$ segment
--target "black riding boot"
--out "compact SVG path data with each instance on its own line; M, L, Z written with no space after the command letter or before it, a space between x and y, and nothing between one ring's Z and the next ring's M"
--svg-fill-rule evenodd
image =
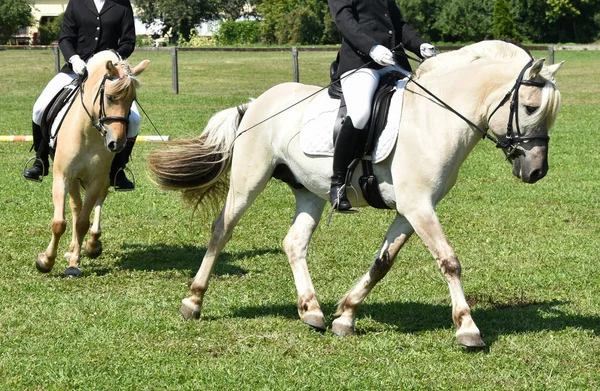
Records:
M28 180L36 181L40 182L42 180L41 176L47 176L49 171L49 161L48 157L49 151L49 146L42 136L41 127L33 122L32 121L33 148L36 152L36 157L32 167L30 169L23 171L23 177Z
M111 166L110 175L110 181L112 187L113 185L116 191L131 191L135 189L135 184L126 177L124 169L130 158L136 138L135 137L127 140L126 144L123 150L115 155Z
M354 126L350 117L346 117L336 141L334 149L333 164L333 174L331 179L330 196L330 201L336 211L346 211L350 210L352 206L349 201L346 195L346 175L350 164L355 156L356 142L360 133Z

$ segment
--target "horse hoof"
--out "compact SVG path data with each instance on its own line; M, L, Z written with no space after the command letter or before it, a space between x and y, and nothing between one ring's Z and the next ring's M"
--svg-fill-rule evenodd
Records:
M186 298L182 300L182 304L180 309L180 313L181 313L185 321L191 320L195 320L199 319L201 314L200 307L192 303L190 299Z
M87 257L93 259L99 257L102 253L103 249L101 240L97 240L94 245L90 244L90 243L89 239L86 243L85 249L85 253Z
M464 346L470 349L486 349L486 345L482 339L479 333L467 332L462 333L456 333L456 344Z
M52 269L53 265L49 266L48 266L46 261L47 259L44 253L43 253L39 255L37 260L35 261L35 265L38 271L42 273L49 273Z
M332 326L332 331L335 335L340 336L346 336L355 335L355 331L353 325L349 325L343 322L338 318L339 319L334 320Z
M324 321L324 317L322 313L307 313L302 317L302 321L315 329L315 330L320 331L325 331L326 329L325 323Z
M65 275L68 277L77 278L75 277L80 277L83 273L79 268L70 266L65 271Z

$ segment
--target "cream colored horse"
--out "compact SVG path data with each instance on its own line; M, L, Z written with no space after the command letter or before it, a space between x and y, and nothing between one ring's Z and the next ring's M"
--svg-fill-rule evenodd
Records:
M109 187L109 172L114 155L125 147L126 140L127 118L139 84L137 77L148 65L149 61L143 61L133 69L114 52L104 51L96 54L88 63L88 77L65 117L58 135L54 160L52 193L54 208L54 217L52 221L52 238L46 251L39 254L36 264L38 270L45 273L50 272L55 263L59 241L66 229L65 210L65 201L67 192L70 196L70 205L72 214L73 230L72 240L65 256L70 263L65 273L69 276L77 276L81 274L79 267L80 253L84 237L90 227L90 215L94 208L94 221L85 249L89 257L98 257L102 251L100 219L102 205L107 195ZM81 188L85 189L85 197L82 202Z
M437 262L449 286L457 343L471 347L485 347L479 330L474 322L461 285L461 266L441 227L435 212L436 205L455 184L460 166L488 129L501 140L512 163L514 174L525 182L534 183L547 173L548 131L555 119L560 105L560 96L553 79L560 65L545 66L543 60L534 62L528 53L514 45L498 41L490 41L476 44L426 60L417 70L415 80L471 121L470 125L433 99L414 83L408 83L396 147L391 156L374 167L384 201L397 212L376 258L363 278L341 299L332 328L334 334L345 335L354 333L356 311L368 294L390 269L399 251L414 232L422 239ZM283 244L294 278L298 295L297 307L301 320L318 329L325 329L324 319L311 279L306 260L309 242L327 203L332 163L331 158L306 156L300 148L299 131L309 99L266 121L268 117L285 109L320 89L314 86L286 83L271 88L249 104L217 113L209 122L201 136L192 140L175 142L163 150L153 151L149 157L149 166L161 188L183 191L184 197L193 202L205 201L210 206L227 194L223 209L213 224L211 239L199 269L190 286L191 295L183 300L181 310L186 319L199 318L214 262L230 238L235 225L272 177L282 178L288 181L296 199L295 217ZM513 126L512 142L506 138L508 122ZM509 101L516 102L516 112L511 115ZM359 194L353 205L366 203ZM356 189L358 174L351 183Z

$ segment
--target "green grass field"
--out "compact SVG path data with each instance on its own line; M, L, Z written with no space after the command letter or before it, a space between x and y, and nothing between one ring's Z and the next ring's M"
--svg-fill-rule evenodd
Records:
M464 164L456 186L437 208L440 220L463 265L463 287L490 352L470 353L455 345L448 290L436 264L419 238L415 236L401 252L393 269L367 299L357 318L357 336L339 339L330 332L319 334L297 320L295 285L281 245L294 213L293 197L284 184L273 180L242 220L216 266L200 321L184 322L178 312L181 299L187 295L187 283L199 267L209 236L210 221L197 219L182 204L178 194L158 191L150 182L144 161L156 144L137 143L132 164L138 182L135 193L111 193L104 206L103 233L104 252L98 260L82 259L83 279L62 278L66 262L60 258L50 275L39 274L32 263L49 242L52 213L51 175L41 184L24 181L20 175L29 153L30 143L0 143L0 390L587 390L600 389L600 142L597 135L600 100L600 52L556 52L556 61L566 61L557 78L564 103L551 137L549 176L535 185L525 185L514 178L502 154L487 142L481 142ZM293 79L291 53L180 52L180 95L171 93L170 52L137 52L129 61L152 60L144 75L138 99L162 134L177 138L197 136L212 113L244 102L276 84ZM308 266L329 324L338 300L368 268L393 217L393 212L364 209L358 215L335 216L329 228L322 225L313 236ZM31 106L52 74L54 67L52 51L0 51L0 135L30 134ZM325 86L334 52L300 53L300 81ZM147 119L143 120L141 134L155 134ZM69 228L61 243L60 253L65 251L71 234Z

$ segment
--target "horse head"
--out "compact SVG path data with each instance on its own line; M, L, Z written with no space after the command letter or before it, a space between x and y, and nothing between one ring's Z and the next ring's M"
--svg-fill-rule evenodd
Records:
M543 178L548 172L548 147L549 139L548 132L554 123L560 107L561 97L554 80L554 76L563 63L548 66L544 66L544 58L536 61L531 60L521 71L516 80L511 80L512 87L491 112L488 118L488 128L498 137L501 146L512 165L512 173L524 182L529 183L534 183Z
M92 124L100 133L103 137L105 147L111 152L119 152L124 148L127 138L127 128L128 118L132 103L136 98L136 90L139 85L137 76L144 71L150 61L144 60L132 69L126 61L122 60L113 52L106 52L116 58L104 59L102 54L99 59L93 58L88 65L89 75L87 81L96 87L89 93L94 97L88 97L93 103L90 110L84 105Z

